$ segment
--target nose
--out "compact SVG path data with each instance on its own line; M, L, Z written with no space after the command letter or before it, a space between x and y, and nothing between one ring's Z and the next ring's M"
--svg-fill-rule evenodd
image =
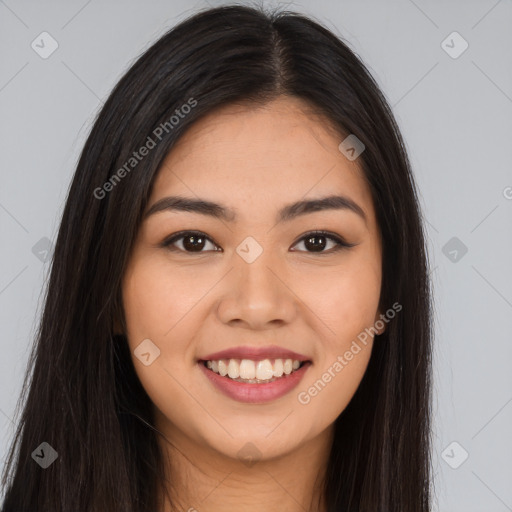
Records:
M293 283L289 283L290 273L285 271L283 265L276 262L275 258L266 258L264 252L255 262L248 263L234 254L234 263L235 267L226 277L223 284L222 295L218 305L217 312L220 321L226 324L237 324L249 329L259 330L272 329L291 322L297 313L299 299L293 291Z

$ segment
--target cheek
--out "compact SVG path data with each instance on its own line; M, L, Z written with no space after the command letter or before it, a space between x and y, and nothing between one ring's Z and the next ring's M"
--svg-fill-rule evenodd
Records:
M198 326L193 314L195 306L206 291L191 285L191 281L185 275L175 272L171 275L164 262L149 258L132 262L123 280L123 305L125 313L128 341L135 370L142 385L156 407L170 419L179 423L179 414L185 409L195 407L188 393L180 383L185 382L190 378L190 369L188 364L193 358L191 341ZM151 340L161 352L147 367L134 354L134 350L146 339ZM194 410L194 414L200 414L200 410Z
M148 338L153 340L160 346L170 348L169 340L186 339L175 335L183 324L183 320L193 309L198 303L205 292L204 287L198 286L191 275L189 280L186 272L169 272L169 268L162 261L156 259L147 259L142 263L135 263L123 281L123 300L129 339L134 340ZM176 345L174 340L172 346L175 351L183 348Z
M315 278L304 277L298 295L306 298L306 303L322 322L323 326L321 330L332 345L323 348L328 352L334 349L341 350L367 328L373 325L378 308L381 288L381 282L380 261L372 259L355 256L336 269L332 268L322 273L316 273Z
M321 321L318 325L324 335L318 338L317 363L301 388L302 395L298 396L299 402L314 419L318 429L334 421L347 406L357 389L366 371L371 354L373 342L371 328L374 324L377 312L381 288L381 277L379 252L370 252L365 255L359 254L347 259L344 265L311 279L304 279L301 295L310 297L310 306Z
M303 385L297 397L304 416L312 420L311 430L317 432L322 430L334 422L339 415L343 412L353 397L366 371L371 352L372 343L370 342L365 345L360 343L357 349L354 345L352 350L348 350L352 355L350 360L345 358L346 350L336 356L328 359L327 364L315 370L309 381Z

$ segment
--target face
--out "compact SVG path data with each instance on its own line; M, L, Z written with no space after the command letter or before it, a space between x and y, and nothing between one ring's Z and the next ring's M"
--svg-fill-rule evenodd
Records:
M194 124L169 154L159 172L121 285L129 345L138 377L153 402L158 428L177 443L187 440L200 448L238 459L252 442L261 458L279 457L328 432L355 392L367 367L373 342L371 328L381 316L378 308L381 286L381 242L370 191L356 160L350 161L337 149L343 138L323 119L307 112L308 105L297 99L282 97L262 107L227 106ZM338 200L308 208L307 202L340 195ZM202 201L218 205L186 206L184 201ZM183 203L164 199L179 196Z

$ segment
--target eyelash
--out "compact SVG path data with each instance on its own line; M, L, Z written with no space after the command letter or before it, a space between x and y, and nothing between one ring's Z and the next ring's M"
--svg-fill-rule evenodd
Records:
M327 251L321 251L317 252L313 251L297 251L300 252L305 252L311 254L331 254L344 249L348 249L356 245L347 243L339 236L329 232L320 230L307 233L300 238L294 245L307 239L314 236L322 236L335 242L336 246ZM212 239L202 232L190 230L191 231L182 231L174 234L162 242L161 246L173 252L180 252L188 254L199 254L212 251L187 251L172 246L173 243L188 236L197 236L205 239L215 245Z

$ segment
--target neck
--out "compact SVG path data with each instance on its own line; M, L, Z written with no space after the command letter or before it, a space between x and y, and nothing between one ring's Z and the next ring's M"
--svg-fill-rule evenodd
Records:
M166 464L165 488L160 491L158 511L163 512L175 512L179 511L196 512L220 512L244 510L244 512L260 512L263 505L265 510L286 510L290 512L326 512L324 493L324 482L334 429L330 428L315 438L307 441L291 452L272 459L246 462L226 456L207 446L200 446L182 433L158 430L165 433L165 438L158 438Z

